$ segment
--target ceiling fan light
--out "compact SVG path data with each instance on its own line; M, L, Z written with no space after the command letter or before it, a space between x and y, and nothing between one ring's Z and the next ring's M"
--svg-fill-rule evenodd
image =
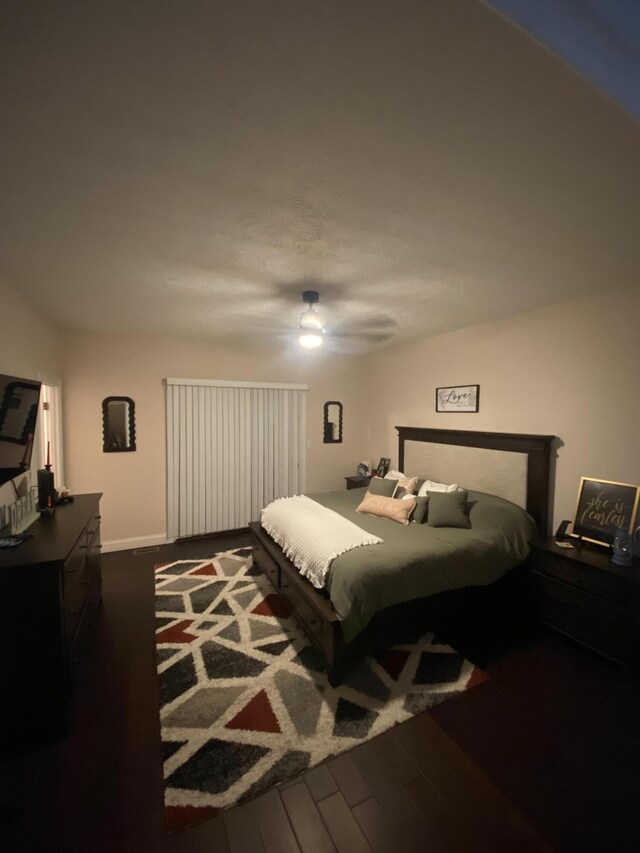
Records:
M300 345L306 348L316 348L322 345L322 335L317 333L309 332L305 332L299 336L299 341Z
M300 328L304 330L321 331L324 325L324 321L322 316L310 306L302 314L300 318Z

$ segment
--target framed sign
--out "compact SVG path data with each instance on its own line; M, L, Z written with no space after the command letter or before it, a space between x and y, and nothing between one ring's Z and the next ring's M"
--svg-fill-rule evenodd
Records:
M436 388L436 412L462 412L477 413L479 410L479 385L469 385L465 386L441 387Z
M637 511L640 487L623 483L582 477L579 486L575 518L573 526L574 533L591 541L612 545L617 529L622 528L630 532Z

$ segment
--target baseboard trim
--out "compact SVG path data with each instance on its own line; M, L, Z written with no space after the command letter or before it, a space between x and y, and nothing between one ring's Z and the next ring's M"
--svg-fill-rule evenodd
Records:
M102 552L106 553L129 550L151 546L167 544L174 540L167 539L166 533L162 533L153 535L106 541L103 543Z

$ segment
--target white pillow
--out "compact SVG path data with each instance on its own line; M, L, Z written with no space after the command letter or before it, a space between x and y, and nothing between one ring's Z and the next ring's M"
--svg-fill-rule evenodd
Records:
M385 479L391 479L397 481L397 490L393 496L400 497L402 492L406 491L414 496L417 489L417 484L418 478L416 477L409 478L402 472L394 470L385 475Z
M464 491L459 485L455 484L449 485L428 480L425 480L418 492L418 496L424 496L431 492L444 492L449 493L451 492Z

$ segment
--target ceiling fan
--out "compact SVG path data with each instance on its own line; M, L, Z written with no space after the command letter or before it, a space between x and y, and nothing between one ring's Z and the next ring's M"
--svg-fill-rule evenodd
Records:
M319 292L312 290L307 290L302 293L303 303L308 306L301 316L299 324L300 332L298 340L303 347L310 348L316 348L322 345L323 339L325 322L323 317L313 306L319 302Z
M393 337L396 321L385 315L368 315L365 309L358 317L354 328L354 318L346 319L336 325L327 326L324 315L316 307L319 302L319 293L315 290L305 290L302 294L302 301L306 307L300 317L298 332L298 341L301 346L311 349L321 347L324 341L330 342L333 350L347 352L357 352L369 346L385 342Z

